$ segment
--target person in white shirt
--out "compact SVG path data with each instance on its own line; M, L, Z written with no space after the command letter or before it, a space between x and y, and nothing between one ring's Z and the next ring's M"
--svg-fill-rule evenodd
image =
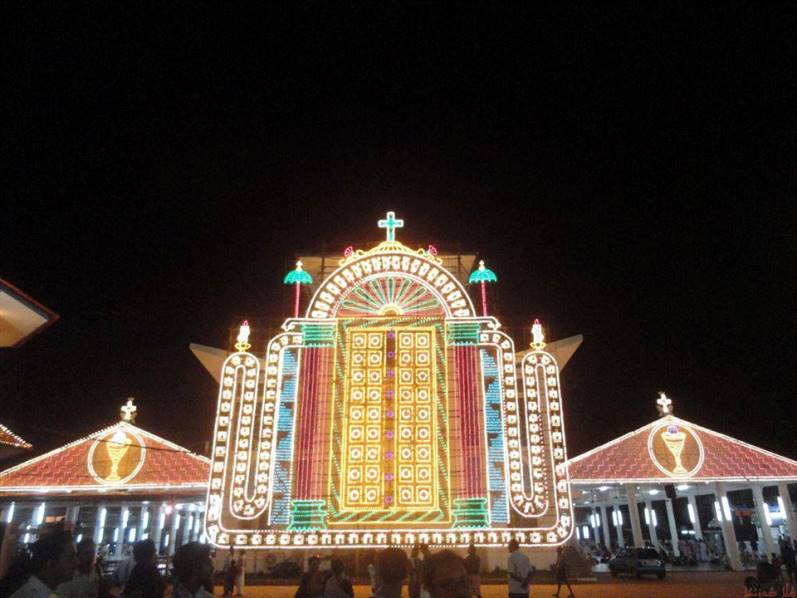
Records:
M530 563L528 557L519 551L519 543L514 539L509 542L508 548L510 553L507 566L509 576L508 583L508 590L509 598L528 598L529 592L530 577L534 570Z
M55 591L58 585L71 579L76 565L76 551L70 533L60 530L40 539L31 546L31 561L30 566L32 573L28 580L17 591L12 594L10 598L57 598Z

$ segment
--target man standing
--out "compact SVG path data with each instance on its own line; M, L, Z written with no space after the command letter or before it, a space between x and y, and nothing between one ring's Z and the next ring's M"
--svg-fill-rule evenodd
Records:
M72 579L58 586L56 592L60 598L98 598L101 576L95 564L95 555L96 547L94 541L89 538L84 538L77 546L77 566Z
M31 546L31 555L30 568L32 573L26 583L13 594L10 598L56 598L55 589L61 584L71 579L76 565L76 551L70 533L63 531L59 531L40 539Z
M468 551L468 555L464 561L465 567L470 581L472 592L477 598L481 598L480 567L480 559L476 553L476 549L474 544L470 544Z
M509 542L508 548L510 553L508 560L507 568L509 573L508 588L509 598L528 598L529 594L529 584L533 569L527 556L519 551L519 543L514 539Z
M781 547L781 557L786 569L788 581L793 585L797 582L795 575L795 568L797 564L796 556L791 544L788 540L784 540Z
M214 598L204 587L204 583L213 573L213 565L210 555L211 549L209 545L196 542L190 542L179 547L175 554L173 563L175 578L175 583L172 596L176 598Z

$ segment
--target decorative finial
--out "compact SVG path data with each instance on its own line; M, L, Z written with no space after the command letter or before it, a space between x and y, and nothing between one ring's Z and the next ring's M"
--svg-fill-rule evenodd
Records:
M485 267L483 260L480 259L478 269L472 272L468 280L468 284L480 283L482 300L483 316L487 317L487 304L486 283L490 283L497 282L497 277L493 271Z
M672 404L672 400L666 396L666 394L662 391L660 391L658 400L656 402L658 411L661 416L671 415L673 411Z
M129 397L126 404L121 407L121 419L124 421L134 423L137 413L137 408L134 404L134 397Z
M395 219L395 212L389 210L386 215L386 219L380 219L378 222L378 227L381 228L386 229L386 241L390 242L395 241L395 228L404 228L404 219Z
M294 299L294 317L299 318L300 297L301 293L301 285L308 285L313 283L312 278L309 273L303 270L303 264L301 260L297 260L295 269L291 271L285 276L284 281L285 284L294 284L295 288Z
M537 350L542 350L545 346L544 338L545 338L542 326L539 319L535 319L531 331L533 339L531 345L531 347Z
M236 340L235 348L240 352L246 351L252 346L249 342L250 331L250 327L247 320L245 320L240 327Z

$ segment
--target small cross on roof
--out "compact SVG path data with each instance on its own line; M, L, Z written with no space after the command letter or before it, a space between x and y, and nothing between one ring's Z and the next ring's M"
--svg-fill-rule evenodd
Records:
M389 210L386 215L386 219L380 219L378 222L378 227L381 228L386 229L386 241L395 241L395 228L404 228L404 219L395 219L395 212Z
M129 397L126 404L122 406L120 410L122 414L121 417L123 421L134 422L136 417L137 407L133 404L134 400L134 397Z
M671 414L673 410L672 407L672 400L667 397L665 393L662 390L659 394L659 398L656 402L658 411L662 416Z

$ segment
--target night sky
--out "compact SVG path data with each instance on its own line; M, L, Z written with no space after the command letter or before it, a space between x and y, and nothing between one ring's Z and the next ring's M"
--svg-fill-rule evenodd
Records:
M140 426L197 451L210 436L218 388L189 350L190 342L226 347L229 327L242 316L279 321L291 313L291 296L281 279L298 255L372 245L382 237L375 223L389 209L407 222L397 238L412 246L478 252L500 278L490 289L493 308L523 349L533 317L542 318L551 340L581 333L586 339L563 373L568 446L571 457L655 419L657 391L664 389L683 418L796 459L795 238L797 184L793 4L724 3L705 10L687 4L654 14L585 4L528 14L452 12L394 2L348 11L319 4L300 12L221 14L167 10L81 14L32 9L11 19L3 60L1 161L0 275L61 315L60 321L19 349L0 350L0 420L44 450L116 421L119 407L130 394L137 398Z

